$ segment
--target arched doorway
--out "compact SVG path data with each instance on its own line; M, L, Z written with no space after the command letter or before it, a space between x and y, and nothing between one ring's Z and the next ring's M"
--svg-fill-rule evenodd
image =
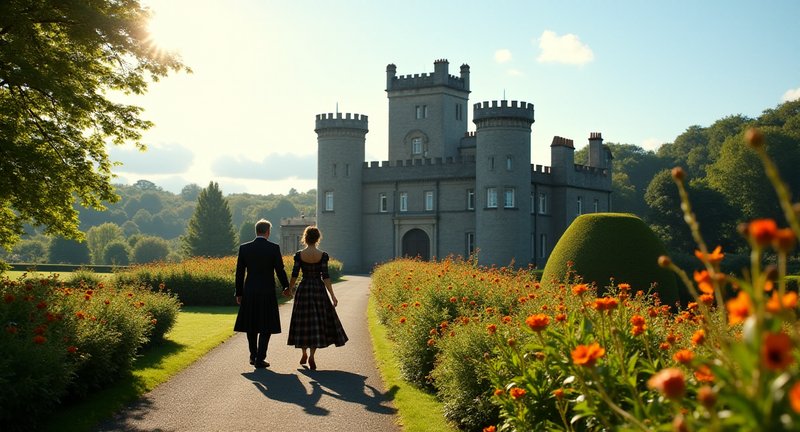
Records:
M428 235L423 230L415 228L410 230L403 236L402 243L402 256L417 257L418 255L421 259L426 261L430 259L430 243Z

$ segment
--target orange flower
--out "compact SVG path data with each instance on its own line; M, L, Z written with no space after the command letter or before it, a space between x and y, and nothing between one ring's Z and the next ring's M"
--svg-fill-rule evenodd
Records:
M699 365L694 372L694 376L698 382L704 383L708 383L713 382L714 376L710 368L706 365Z
M695 345L700 345L704 343L706 334L704 330L700 329L696 331L695 332L691 339L692 344Z
M483 432L496 432L496 427L493 425L491 425L483 428Z
M494 394L495 396L499 396L503 394L504 394L504 390L499 388L498 388L494 390Z
M496 332L497 326L494 324L491 324L487 325L487 330L489 334L493 334Z
M560 400L563 399L565 393L563 389L564 388L558 388L553 391L553 395L558 399Z
M571 353L573 361L576 365L592 367L599 358L603 357L605 353L605 349L601 347L597 342L595 342L589 345L578 345Z
M659 344L659 348L660 350L665 351L670 349L670 344L667 342L663 342Z
M41 344L45 343L47 339L43 336L41 335L37 335L33 337L33 342L36 344Z
M793 291L789 291L783 296L779 300L779 295L777 292L773 292L772 297L767 301L766 308L768 312L775 313L779 313L783 309L793 309L797 307L798 299L798 294Z
M789 398L790 404L792 408L795 412L800 413L800 380L793 385L789 391Z
M566 321L567 316L563 313L559 313L561 314L557 314L555 317L556 322L562 322Z
M509 393L512 398L513 399L517 400L521 398L526 395L526 390L516 387L515 387L511 389L510 388Z
M599 311L610 311L614 309L618 306L618 299L611 297L602 297L604 298L599 298L594 301L593 308Z
M775 236L778 229L775 221L771 219L757 219L752 221L751 221L747 227L747 232L749 236L754 242L760 246L764 246L770 243Z
M775 235L772 242L773 248L779 251L786 252L791 252L794 248L796 244L797 240L793 231L789 228L784 228L776 231Z
M636 314L631 317L630 321L633 326L644 326L645 324L645 319L640 315Z
M794 359L792 353L792 342L789 336L783 332L779 333L770 333L766 334L762 347L761 352L764 365L769 369L775 371L779 371L783 370L792 363Z
M707 385L700 388L697 393L697 399L702 405L708 409L712 408L715 404L717 399L716 395L713 389Z
M77 347L75 346L69 346L68 348L67 346L67 351L71 354L73 354L77 352Z
M630 284L626 283L622 283L618 285L618 289L621 291L629 291L631 288Z
M15 300L15 296L14 295L10 293L6 293L4 296L4 299L5 303L11 303Z
M78 319L84 319L86 316L85 312L81 311L79 311L75 313L75 314Z
M725 255L721 251L721 246L717 246L711 253L705 254L699 250L695 250L695 256L700 260L704 262L707 261L713 264L717 264L717 263L721 262Z
M641 325L643 326L633 326L631 330L632 335L635 336L641 335L645 331L646 327L647 326Z
M547 315L543 314L536 314L528 316L525 322L533 331L539 332L543 330L548 326L550 319Z
M703 270L699 272L694 270L694 279L697 284L699 289L704 293L709 294L714 294L714 288L712 283L712 279L707 270Z
M405 323L407 319L405 318L407 317L404 316L400 317L399 322L401 324Z
M683 364L690 364L694 357L693 351L685 349L681 349L674 354L673 359L677 362Z
M709 306L713 304L714 300L714 296L710 294L704 294L706 293L699 295L699 300L704 304L709 305Z
M745 291L740 291L736 298L727 301L726 306L728 313L728 317L729 325L734 325L745 320L751 313L752 307L752 303L749 295Z
M648 387L652 389L656 389L669 399L675 400L679 399L684 395L686 388L686 384L683 372L679 369L675 368L666 368L651 377L648 381Z
M584 293L588 290L588 286L585 284L577 284L572 287L572 293L576 295L580 295Z

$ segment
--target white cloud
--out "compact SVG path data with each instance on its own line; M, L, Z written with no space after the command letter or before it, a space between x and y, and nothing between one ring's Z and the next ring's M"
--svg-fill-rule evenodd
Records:
M228 155L217 158L212 164L212 172L216 175L233 178L253 180L281 180L290 178L309 179L316 179L316 155L272 154L259 161Z
M664 142L663 140L656 138L654 138L650 137L652 138L647 138L642 141L641 146L643 149L648 150L657 150Z
M788 102L800 99L800 88L795 88L797 89L791 89L786 91L783 96L782 98L782 102Z
M582 65L592 61L595 57L588 45L582 43L576 34L567 34L560 36L554 32L546 29L538 40L541 51L540 55L537 57L537 61L543 63L558 63L578 65Z
M523 72L517 69L510 69L506 72L511 76L522 76L524 75Z
M182 145L174 144L147 144L147 151L141 151L132 146L121 146L111 145L107 148L110 161L122 162L122 166L115 166L112 171L117 172L148 174L172 174L183 173L192 165L194 158L192 150Z
M511 60L512 59L512 55L510 50L506 49L500 49L496 51L494 56L497 63L505 63Z

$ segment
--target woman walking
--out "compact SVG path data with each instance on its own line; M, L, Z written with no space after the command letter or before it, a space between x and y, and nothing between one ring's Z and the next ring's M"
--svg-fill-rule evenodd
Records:
M315 353L317 349L331 345L342 346L347 342L348 338L343 328L335 309L338 302L333 290L328 270L329 257L327 253L317 249L322 234L316 226L309 226L304 230L302 242L307 246L294 254L294 264L289 285L284 294L290 296L295 295L288 337L288 344L302 349L301 365L316 369ZM302 269L302 278L295 292L295 284Z

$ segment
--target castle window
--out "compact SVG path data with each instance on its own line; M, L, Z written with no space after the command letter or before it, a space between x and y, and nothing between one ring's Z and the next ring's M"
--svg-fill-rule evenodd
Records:
M539 196L539 214L546 214L547 212L547 195L544 193L540 193Z
M412 139L412 154L417 155L422 154L422 138L418 137Z
M493 187L489 187L488 189L487 187L487 208L497 208L498 205L497 200L497 189Z
M466 251L468 256L473 254L475 250L475 233L471 232L467 232L466 235Z
M513 169L513 160L511 156L507 156L506 161L506 168L509 172L510 171Z
M457 103L455 105L455 119L458 120L462 120L463 118L463 108L461 104Z
M406 192L401 192L400 195L399 211L404 212L408 211L408 193Z
M488 161L489 163L489 170L494 170L495 160L494 156L490 156Z
M547 249L546 244L547 238L546 234L541 234L540 236L539 249L539 254L540 258L545 258L547 254Z
M468 189L467 192L467 209L470 210L474 210L475 206L475 196L474 189Z
M577 216L580 216L582 213L582 197L579 196L578 198L577 196L576 211Z
M387 212L388 210L388 202L386 193L380 193L379 196L379 211L382 212Z
M337 165L335 164L334 163L332 167L333 171L332 170L333 174L333 177L336 177L337 173Z
M350 173L350 168L349 164L346 164L345 167L345 176L348 177L349 177Z
M595 213L599 212L599 201L598 199L594 199L593 206L593 210Z
M417 105L416 108L416 118L418 119L422 119L427 118L428 111L427 109L427 105Z
M334 209L334 196L332 191L327 191L329 192L325 192L325 211L333 211Z
M535 200L534 195L532 192L530 195L530 210L531 214L535 213ZM534 248L533 250L535 250Z
M428 211L432 211L434 207L434 195L433 191L426 191L425 194L425 210Z
M507 208L514 208L515 206L515 189L513 188L505 188L504 195L504 207Z

